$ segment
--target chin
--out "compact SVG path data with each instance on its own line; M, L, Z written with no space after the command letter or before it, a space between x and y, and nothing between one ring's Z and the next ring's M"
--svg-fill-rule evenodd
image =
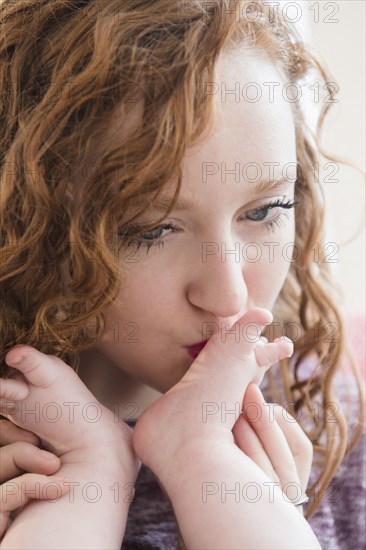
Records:
M156 387L157 391L158 391L164 394L166 393L177 384L178 384L183 377L187 371L189 367L187 367L178 374L173 378L171 378L164 383L159 385L159 387Z

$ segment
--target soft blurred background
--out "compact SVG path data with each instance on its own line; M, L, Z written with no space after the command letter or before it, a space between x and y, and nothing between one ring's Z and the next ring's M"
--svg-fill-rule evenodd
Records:
M323 170L324 175L319 177L326 198L327 232L326 242L335 242L339 248L335 256L338 261L331 264L334 276L342 291L343 297L340 305L346 319L346 330L361 373L365 379L365 115L365 12L366 4L364 0L318 1L299 0L294 2L280 0L280 9L290 10L293 3L292 12L287 10L288 19L294 21L310 49L327 68L331 75L331 80L339 84L338 103L333 104L324 125L321 144L324 150L332 155L345 160L356 167L339 164L339 171L331 177L331 167ZM314 106L304 104L310 119L314 119ZM308 97L314 97L313 90ZM323 168L327 160L322 160Z
M311 50L328 69L332 77L339 85L338 102L332 105L324 126L322 145L326 151L355 165L357 169L339 164L339 171L332 176L332 166L326 167L320 180L325 194L327 207L327 241L337 243L339 249L335 256L339 261L331 264L334 274L342 289L344 297L343 310L348 317L354 319L362 319L365 313L365 105L365 0L317 1L299 0L291 2L281 0L280 6L289 19L295 22ZM313 90L309 97L314 97ZM322 160L323 167L327 160Z

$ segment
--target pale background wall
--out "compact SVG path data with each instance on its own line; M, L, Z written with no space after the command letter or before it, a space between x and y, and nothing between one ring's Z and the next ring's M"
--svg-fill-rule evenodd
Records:
M290 19L297 20L297 14L301 12L301 17L297 24L310 48L327 67L335 81L339 84L338 103L333 105L324 126L322 145L326 151L349 161L356 165L361 172L365 170L365 0L343 0L332 2L325 0L315 2L307 0L292 2L282 0L280 4L282 9L291 10L291 4L296 4L291 11L286 12ZM365 184L364 175L349 167L339 165L339 172L333 178L335 182L322 183L326 198L328 223L327 241L335 241L339 246L338 263L333 263L334 274L342 288L344 296L343 308L347 315L357 315L365 312ZM325 174L330 175L329 169Z
M339 85L339 101L326 124L323 143L326 149L355 163L361 170L365 171L365 2L361 0L344 0L330 3L339 7L339 11L333 18L338 19L339 23L311 22L313 44L321 54ZM328 213L335 239L340 245L339 258L336 273L344 291L346 311L350 313L360 313L365 311L365 229L364 225L365 207L365 184L364 177L353 169L343 166L339 173L339 183L324 185L328 206ZM349 244L340 244L358 233Z

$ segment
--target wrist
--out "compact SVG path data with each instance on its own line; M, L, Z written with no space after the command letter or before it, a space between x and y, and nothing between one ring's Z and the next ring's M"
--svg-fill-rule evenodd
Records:
M234 458L235 452L234 440L231 432L230 435L222 438L208 438L206 439L194 438L180 446L174 453L166 452L161 448L161 460L151 468L160 485L172 501L181 494L182 488L188 484L195 483L202 476L207 478L219 471L222 471L222 466L225 460L229 460Z
M120 420L117 424L100 426L100 430L96 431L94 441L83 441L81 445L61 455L60 458L62 466L75 466L76 469L84 468L89 471L95 471L110 472L113 476L124 477L135 480L137 477L141 464L133 449L132 438L133 433L130 427L125 423Z

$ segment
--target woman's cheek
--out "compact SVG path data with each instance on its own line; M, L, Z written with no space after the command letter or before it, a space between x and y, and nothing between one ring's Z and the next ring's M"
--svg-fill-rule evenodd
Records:
M265 238L255 243L252 241L251 246L247 245L243 250L247 257L244 257L244 277L250 293L255 303L270 308L274 303L284 284L298 247L294 246L294 238L293 223L287 222L291 225L282 231L278 231L277 238Z

